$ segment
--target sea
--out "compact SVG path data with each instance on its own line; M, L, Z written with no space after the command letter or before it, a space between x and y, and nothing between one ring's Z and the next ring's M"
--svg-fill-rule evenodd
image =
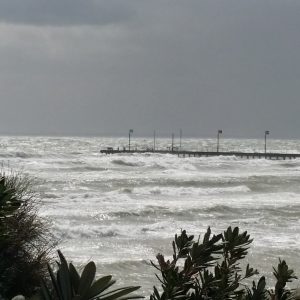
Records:
M161 253L168 257L173 253L171 243L175 234L179 234L183 230L200 238L210 225L213 233L218 234L230 226L237 226L243 231L247 231L254 240L251 246L246 260L273 284L272 266L277 266L279 258L284 259L300 276L300 159L284 160L254 159L239 158L234 156L204 157L180 157L170 154L160 154L151 152L153 141L151 137L140 138L132 137L131 142L132 149L149 149L149 153L139 154L120 154L108 155L100 153L100 149L128 147L128 138L92 137L25 137L1 136L0 141L0 155L3 169L7 168L33 178L35 183L34 188L41 200L39 206L39 215L48 221L52 233L58 243L57 248L62 250L68 260L80 268L89 261L93 260L97 265L98 276L111 274L117 281L117 286L140 285L142 295L151 295L154 285L159 286L156 276L157 270L151 265L151 261L156 262L156 254ZM264 139L222 139L220 141L220 151L233 151L264 152ZM182 150L216 151L216 139L182 138L181 145ZM300 140L267 140L267 151L285 153L300 153ZM171 146L171 138L156 138L156 149L166 149ZM175 138L174 145L179 146L179 140Z

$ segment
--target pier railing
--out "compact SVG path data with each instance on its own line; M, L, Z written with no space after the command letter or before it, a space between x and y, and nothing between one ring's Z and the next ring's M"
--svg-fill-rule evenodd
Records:
M251 158L255 159L256 158L260 159L261 158L278 160L281 159L283 160L300 158L300 153L279 153L271 152L267 153L257 152L250 152L228 151L221 151L223 152L217 151L178 151L180 150L173 151L169 149L165 150L157 150L153 151L152 149L140 150L134 149L136 150L129 150L124 148L122 149L114 149L111 147L107 147L109 148L99 151L102 153L107 154L136 153L149 153L170 154L177 155L180 157L201 157L224 156L233 156L250 159Z

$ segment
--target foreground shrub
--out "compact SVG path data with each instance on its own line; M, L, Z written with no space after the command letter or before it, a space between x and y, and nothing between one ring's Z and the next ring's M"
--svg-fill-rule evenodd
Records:
M157 255L158 265L152 264L160 273L158 278L161 283L162 292L161 294L155 286L153 294L150 296L150 300L184 299L199 300L206 299L221 300L228 299L251 300L261 300L270 299L279 300L296 299L294 292L286 288L286 283L291 281L297 278L293 270L289 269L285 261L279 260L278 268L274 268L273 274L277 280L274 291L266 289L266 279L262 277L250 288L242 281L258 273L258 271L247 265L245 271L241 270L240 261L246 257L248 248L252 241L249 235L245 232L240 233L238 227L232 229L230 226L224 233L216 235L211 235L211 231L209 227L201 242L200 238L195 241L193 236L188 236L184 230L179 236L175 235L175 239L172 243L173 251L173 255L172 260L165 260L164 256L160 254Z
M49 261L49 253L52 248L53 244L49 238L51 236L46 228L48 228L37 215L36 209L37 199L36 195L31 189L32 181L26 177L19 174L15 174L11 173L7 174L0 173L0 295L4 298L10 298L18 294L22 294L26 296L31 296L40 285L40 278L47 278L47 264Z
M58 250L60 261L58 264L58 269L55 275L51 267L48 265L49 272L51 276L52 288L48 288L45 282L42 285L40 296L41 300L51 300L55 297L59 300L88 300L92 299L107 300L122 300L143 298L144 297L132 295L132 293L140 288L139 286L126 287L113 290L108 290L115 282L110 275L95 280L96 268L95 263L91 261L85 267L81 275L81 277L72 263L68 264L62 253ZM55 296L51 294L54 289L55 293Z

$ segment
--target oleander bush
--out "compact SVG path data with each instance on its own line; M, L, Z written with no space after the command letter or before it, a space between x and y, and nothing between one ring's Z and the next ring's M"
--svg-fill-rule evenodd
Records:
M215 300L235 299L240 300L263 300L270 299L279 300L298 299L295 291L286 288L286 284L297 278L292 269L290 269L284 260L279 260L278 268L273 268L273 273L276 279L276 284L274 290L267 289L265 277L261 276L257 283L253 281L252 288L245 284L244 280L258 274L258 271L247 264L245 270L242 269L240 263L247 255L249 246L252 241L247 232L240 232L238 227L232 229L230 226L226 231L217 235L212 235L209 227L202 240L199 239L195 240L193 235L189 236L184 229L179 236L175 235L175 239L172 243L173 251L173 255L171 260L166 260L162 254L157 255L158 264L151 263L160 273L157 277L161 283L160 292L158 288L154 287L154 291L149 300L185 299L196 300L206 300L210 299Z
M37 205L38 197L32 190L33 180L21 174L10 172L4 174L3 170L0 174L0 298L9 299L16 295L21 294L27 296L32 295L40 285L40 278L47 280L48 275L47 268L47 264L50 260L49 254L54 245L49 232L48 227L37 214Z

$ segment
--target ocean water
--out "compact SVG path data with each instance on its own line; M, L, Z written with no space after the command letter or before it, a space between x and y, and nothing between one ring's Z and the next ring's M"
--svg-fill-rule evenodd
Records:
M272 265L276 265L279 257L286 259L300 276L300 159L288 160L242 159L234 157L188 158L153 153L110 155L101 154L99 150L108 147L120 147L127 146L127 138L27 137L0 137L0 155L4 168L19 170L35 178L37 183L35 187L42 199L39 214L50 221L55 238L59 241L58 246L69 260L80 266L90 260L95 260L99 275L113 274L119 285L142 285L142 294L149 295L154 284L159 285L154 275L156 270L150 265L150 260L155 261L156 253L171 254L171 242L174 234L185 228L189 234L202 235L210 225L213 233L218 233L230 226L238 226L243 230L247 230L255 240L249 252L248 261L266 276L272 278ZM264 151L264 140L253 140L221 139L220 150ZM268 140L268 151L300 153L300 141L292 140ZM186 150L216 150L216 139L183 139L182 148ZM152 147L152 138L132 138L132 148L146 149ZM166 149L171 143L170 139L157 139L157 148Z

